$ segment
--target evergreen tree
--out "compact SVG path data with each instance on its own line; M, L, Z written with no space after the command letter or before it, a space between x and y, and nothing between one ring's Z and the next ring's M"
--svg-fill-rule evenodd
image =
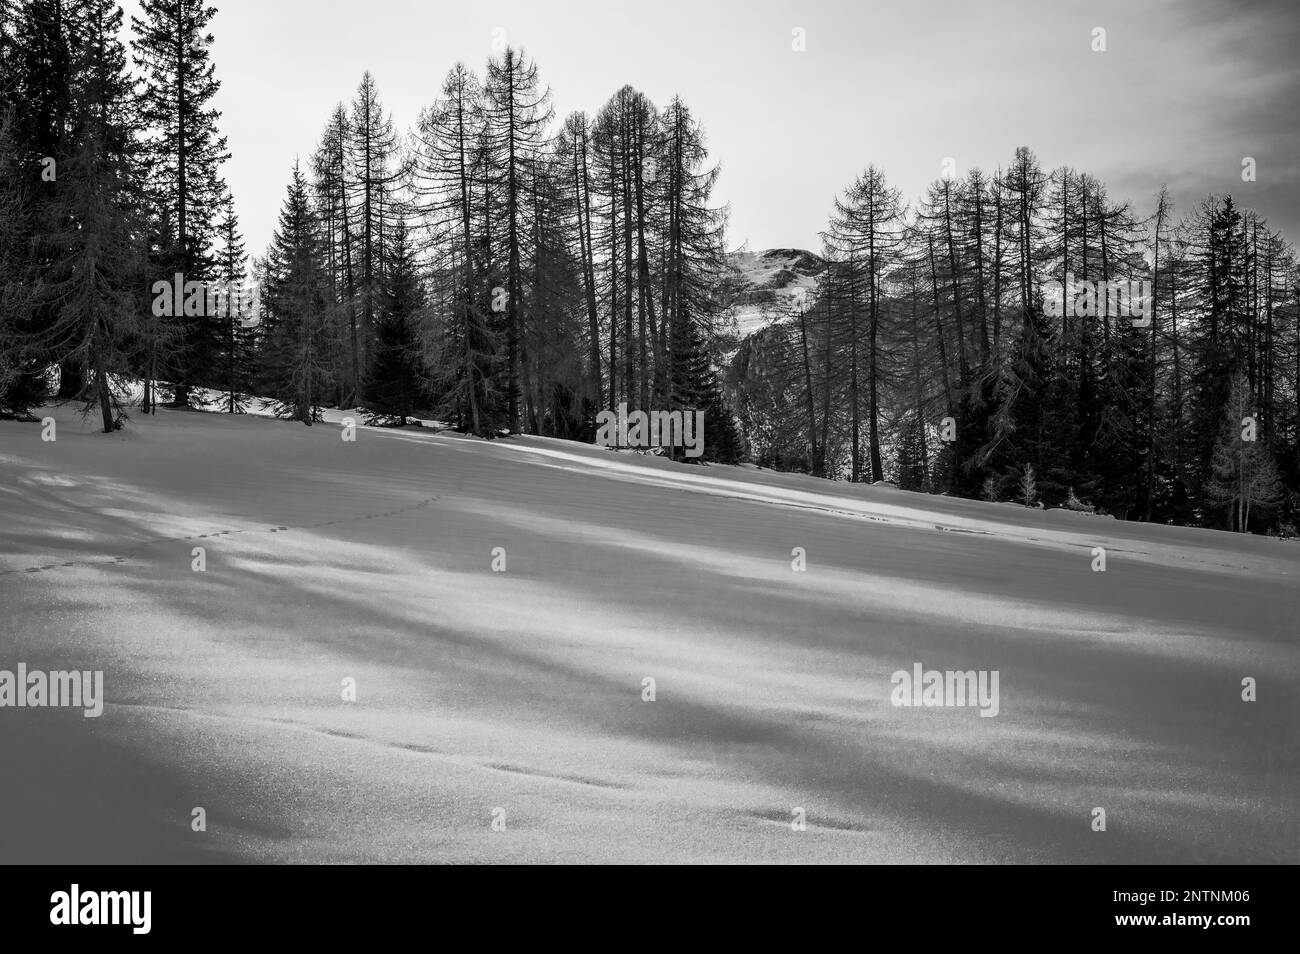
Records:
M900 191L888 186L882 171L873 165L855 180L842 199L837 198L830 228L826 235L828 257L838 261L841 284L840 308L834 310L843 347L848 353L848 397L851 420L852 480L864 479L861 457L862 398L865 392L868 453L871 482L883 480L883 465L880 440L881 392L887 370L882 353L883 283L886 271L897 263L896 255L902 236L902 204Z
M424 305L424 297L413 254L407 243L407 232L400 221L395 225L390 252L391 259L386 289L382 300L369 371L365 380L364 397L372 422L395 418L398 426L404 426L422 399L425 389L425 375L419 329Z
M914 491L922 491L929 488L929 476L926 470L924 451L924 421L916 415L909 415L904 424L897 454L897 483L900 489Z
M217 279L217 265L211 252L226 186L218 172L228 155L226 138L218 131L220 112L210 105L220 86L207 48L213 39L207 29L217 9L200 0L141 0L142 18L132 17L134 58L144 77L139 113L148 130L147 151L150 186L157 207L164 210L167 233L150 265L156 278L168 280L177 272L187 281L209 282ZM175 376L174 405L189 405L192 387L214 382L224 330L220 316L180 314L173 319L180 332L178 344L170 353L170 372Z
M587 320L587 342L589 358L588 378L590 395L594 407L602 407L602 351L597 299L592 221L592 189L590 162L591 137L587 115L576 111L567 117L555 145L556 162L561 175L567 179L565 210L571 218L570 228L576 231Z
M337 402L339 406L351 406L357 404L362 373L362 341L357 290L357 263L355 227L357 221L355 200L351 193L352 174L348 159L353 127L343 103L335 106L312 161L313 192L325 246L329 296L334 323L330 336L334 344L333 362L340 372L337 376Z
M1018 485L1018 491L1021 502L1028 507L1032 507L1038 500L1038 490L1034 470L1031 464L1026 463L1020 475Z
M673 391L669 410L680 410L687 413L700 411L704 413L704 442L701 460L734 463L739 461L743 452L743 446L732 415L723 398L717 376L711 366L703 336L686 311L677 313L673 331L672 372Z
M263 392L273 400L277 415L309 425L320 419L319 408L329 380L328 350L325 335L327 321L326 280L318 225L311 206L306 181L296 163L276 230L263 267L261 380Z
M33 293L53 264L54 247L39 234L55 217L62 187L57 171L72 153L74 57L79 35L66 0L29 0L21 4L6 4L0 22L0 52L4 53L0 80L0 114L8 115L8 133L4 161L10 172L4 183L8 220L1 226L6 234L8 262L0 280L7 287L10 311L3 320L13 343L4 362L6 384L0 384L0 401L20 415L46 392L46 366L54 359L39 346L57 318L52 302ZM58 398L73 399L83 392L86 373L73 357L65 356L59 367Z
M572 241L572 217L566 205L570 197L564 188L565 167L552 153L538 156L528 170L530 207L529 218L533 225L529 251L529 272L525 286L522 376L525 419L528 432L570 438L594 436L594 404L588 395L582 346L584 302L580 260Z
M711 204L719 168L706 165L708 157L702 130L681 98L674 98L660 116L660 139L663 155L658 174L663 180L665 228L662 301L666 359L663 396L670 409L693 408L705 411L706 458L725 461L737 459L743 445L730 410L726 407L707 346L713 336L715 320L725 306L718 299L718 288L729 267L723 250L727 211Z
M125 51L118 38L123 15L113 0L80 0L72 9L80 39L72 65L70 152L58 171L62 184L57 200L46 208L47 219L42 224L42 248L51 263L36 294L54 317L50 325L40 331L40 351L89 371L90 385L85 394L87 411L97 407L105 433L121 426L112 376L128 372L131 346L139 337L138 316L144 309L136 235L140 212L135 141L132 132L132 83L127 73Z
M1242 217L1231 197L1212 196L1199 206L1187 227L1190 249L1188 275L1192 321L1193 399L1189 412L1195 459L1202 463L1193 477L1193 493L1201 494L1210 475L1206 466L1212 455L1230 397L1234 375L1246 368L1247 305L1246 296L1246 239Z
M504 386L501 342L493 332L490 305L491 238L479 210L490 204L491 181L480 160L480 136L486 122L483 90L477 78L462 64L456 64L444 80L440 98L422 112L416 131L413 167L417 206L425 221L433 264L433 285L446 307L437 309L434 339L438 371L433 382L437 411L461 429L487 438L509 427L500 391Z
M48 388L42 355L34 352L30 321L32 293L31 286L24 280L28 272L31 225L26 180L18 168L16 109L0 99L0 417L33 421L32 410L46 399Z
M510 430L520 429L521 364L521 305L525 267L524 250L526 238L526 170L543 140L545 129L551 118L549 88L542 88L536 65L519 50L507 46L500 56L489 61L486 82L485 140L492 184L504 206L505 280L504 337L506 349L507 393L507 412Z
M1207 501L1213 506L1226 512L1227 529L1245 532L1249 529L1252 510L1271 511L1282 498L1282 488L1275 463L1266 444L1259 439L1259 423L1246 375L1242 370L1232 376L1222 424L1216 433L1206 486Z
M250 286L246 272L248 259L234 208L233 196L227 194L218 228L219 244L217 273L225 296L224 307L219 317L223 326L223 341L219 359L222 389L225 393L225 410L229 413L243 413L247 407L246 400L253 387L253 356L256 332L252 314L248 312Z
M387 246L393 224L402 213L397 198L405 173L391 116L384 110L373 75L366 70L358 87L346 132L340 128L336 134L346 135L348 165L344 173L345 191L355 212L356 296L361 328L353 338L353 360L358 369L369 366L373 336L385 282L388 261Z

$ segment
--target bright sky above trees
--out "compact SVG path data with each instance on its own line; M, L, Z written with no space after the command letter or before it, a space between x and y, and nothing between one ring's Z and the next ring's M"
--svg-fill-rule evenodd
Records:
M1009 163L1016 145L1030 145L1047 169L1066 163L1100 177L1115 198L1131 198L1144 213L1162 182L1170 184L1180 216L1207 191L1231 191L1289 235L1300 234L1300 134L1294 111L1300 98L1300 19L1291 0L1045 2L1041 0L803 0L663 0L649 5L605 0L517 0L467 3L442 0L370 0L362 7L309 0L217 0L213 56L223 88L217 99L233 156L225 169L252 252L260 254L269 238L293 159L308 156L336 101L351 99L364 69L370 68L399 129L407 131L456 59L481 72L499 27L508 42L525 47L554 91L557 119L576 108L593 111L626 82L662 106L674 92L682 94L708 133L713 158L724 166L716 197L732 205L732 245L816 247L836 190L874 161L912 202L951 156L958 171ZM1257 182L1241 182L1243 156L1257 159ZM1093 30L1106 29L1106 52L1093 52ZM806 51L792 50L793 29L806 31Z

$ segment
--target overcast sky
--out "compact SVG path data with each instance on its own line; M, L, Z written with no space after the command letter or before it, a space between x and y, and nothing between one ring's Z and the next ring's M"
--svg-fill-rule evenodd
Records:
M295 156L307 160L336 101L351 101L363 70L370 69L399 130L407 131L457 59L481 71L497 28L535 59L553 92L557 118L577 108L593 112L621 85L631 83L660 105L679 92L705 127L712 158L723 167L716 198L731 205L731 246L817 248L833 196L874 161L913 203L951 156L958 170L1007 164L1018 144L1034 148L1045 168L1068 163L1105 181L1113 197L1131 198L1145 212L1161 183L1169 183L1180 215L1207 191L1230 191L1297 241L1300 230L1300 0L1107 0L1098 3L1057 0L561 0L345 0L216 0L213 54L222 89L217 99L232 155L225 168L250 251L260 254L270 238ZM1257 182L1241 181L1244 156L1257 159ZM1106 52L1092 52L1094 27L1105 28ZM792 50L793 29L805 30L806 50Z

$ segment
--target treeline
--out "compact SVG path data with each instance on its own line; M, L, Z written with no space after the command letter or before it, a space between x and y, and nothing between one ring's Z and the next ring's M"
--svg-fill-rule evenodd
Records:
M1209 196L1179 221L1171 197L1162 191L1145 219L1091 176L1066 167L1045 173L1029 149L1020 148L1008 168L937 179L912 209L880 170L870 166L836 202L824 237L827 266L816 293L799 311L746 340L728 376L752 451L759 463L852 480L895 480L902 488L1105 511L1129 519L1261 530L1277 525L1294 532L1300 477L1297 383L1300 379L1300 279L1293 247L1257 213L1239 208L1230 196Z
M211 100L219 87L209 60L207 25L215 11L194 0L142 0L142 18L132 20L132 70L122 41L123 11L111 0L0 0L0 327L0 413L21 418L48 398L51 366L58 366L58 398L83 400L100 413L105 431L120 425L118 382L127 375L144 381L143 410L153 409L155 381L167 379L172 401L187 405L194 387L224 381L232 359L229 330L193 306L163 318L154 307L153 284L178 274L197 283L242 282L244 258L231 196L218 172L228 153Z
M1091 176L1066 167L1048 172L1022 147L1007 168L938 179L912 207L873 165L835 201L824 237L826 268L805 307L735 345L726 330L737 286L725 245L726 212L711 198L716 180L700 125L679 97L660 108L626 85L594 113L555 118L535 63L511 47L492 56L481 74L459 63L430 88L430 101L407 134L397 132L371 75L327 117L319 142L293 169L267 254L250 262L221 168L229 153L212 100L220 88L210 54L212 8L199 0L145 0L124 46L122 11L112 0L0 0L0 415L30 419L57 379L57 398L83 401L109 431L121 425L128 383L147 414L160 402L241 412L257 394L284 416L311 424L324 406L363 407L380 424L428 415L483 437L520 432L592 441L599 410L704 411L704 460L741 460L853 482L892 479L907 489L1096 509L1132 519L1261 530L1294 528L1300 490L1300 281L1293 247L1259 215L1213 195L1180 217L1163 191L1145 218ZM240 296L205 296L203 290L256 287L251 312Z
M322 405L365 406L373 420L399 423L422 411L479 435L523 432L591 440L600 409L703 410L709 459L738 460L742 447L717 379L714 323L727 306L716 293L726 267L725 212L711 203L717 168L709 166L701 128L680 98L659 109L633 87L620 88L593 117L578 111L557 125L535 63L510 47L491 58L482 76L457 63L437 88L409 136L399 136L368 72L351 100L332 111L316 149L293 170L276 231L265 257L249 263L220 166L228 154L210 99L219 87L208 53L210 8L198 0L148 1L133 28L134 75L116 35L122 13L106 0L0 0L7 6L2 45L6 223L3 250L7 301L1 411L19 415L42 399L48 367L60 365L60 397L95 397L108 430L120 421L114 380L144 380L146 412L159 388L174 406L195 405L200 387L222 392L224 410L242 411L250 394L271 396L282 415L311 423ZM158 281L237 286L250 269L260 296L254 314L181 302L159 315L152 290ZM69 289L94 273L94 288ZM41 176L47 157L58 174Z
M483 76L458 63L450 70L403 147L367 73L351 106L336 106L312 158L306 201L315 215L328 304L320 328L333 372L326 385L334 402L347 406L359 399L375 412L404 414L425 396L434 415L476 435L521 432L590 440L601 408L704 410L710 459L736 460L741 448L715 373L714 322L726 309L717 292L728 263L724 240L725 212L710 203L718 168L708 166L701 128L680 98L660 110L630 85L618 90L593 117L576 111L554 127L549 97L534 62L510 47L490 60ZM406 302L391 300L392 288L407 287L416 297ZM399 356L415 354L418 360L404 367ZM278 235L274 250L288 251Z

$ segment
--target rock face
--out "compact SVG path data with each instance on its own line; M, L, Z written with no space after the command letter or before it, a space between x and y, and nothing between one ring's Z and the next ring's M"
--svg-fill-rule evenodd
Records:
M731 254L737 274L731 300L740 340L769 323L789 316L816 286L818 279L827 266L819 255L803 249L780 248L756 252L741 251Z

